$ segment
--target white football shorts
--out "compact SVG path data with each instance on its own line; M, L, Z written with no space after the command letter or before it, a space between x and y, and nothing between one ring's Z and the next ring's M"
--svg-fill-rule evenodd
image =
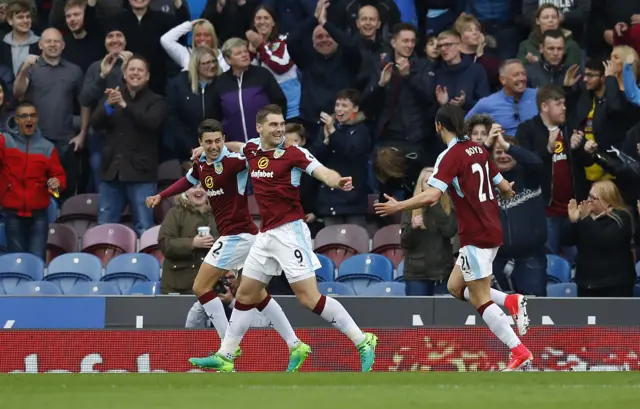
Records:
M493 273L492 264L497 254L499 247L483 249L470 245L466 245L460 249L456 263L461 269L463 277L466 282L479 280L492 275Z
M246 259L243 271L243 275L265 283L269 282L271 277L279 275L283 270L288 281L292 283L316 276L314 271L322 266L313 251L311 237L308 227L304 221L296 220L267 231L259 233Z
M211 266L226 270L238 270L242 268L252 246L256 240L256 236L248 233L241 233L241 234L229 236L222 236L217 239L203 261Z

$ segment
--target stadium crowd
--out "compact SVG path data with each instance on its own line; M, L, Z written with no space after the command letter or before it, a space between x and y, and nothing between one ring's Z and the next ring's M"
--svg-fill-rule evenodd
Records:
M346 239L337 267L347 255L375 251L376 233L386 226L396 226L395 278L401 270L407 296L443 294L455 259L457 224L450 198L445 194L436 205L406 213L397 219L374 217L371 207L374 199L385 194L401 199L422 192L439 154L446 148L436 133L433 120L440 105L455 104L467 112L465 133L492 153L500 172L515 185L516 198L500 202L504 242L494 263L495 285L503 290L545 297L549 280L576 284L579 297L633 296L636 277L634 254L640 239L637 235L640 161L640 2L615 0L10 0L0 6L0 202L6 252L30 252L49 262L54 220L71 220L78 195L94 210L97 224L127 223L141 239L138 247L112 246L100 254L143 250L144 233L154 231L158 256L163 260L162 293L190 293L198 267L216 237L215 221L209 213L206 188L196 187L176 199L176 206L153 210L144 201L184 175L191 166L192 149L198 145L197 127L207 117L221 121L227 141L246 141L256 136L256 113L267 104L278 104L287 115L286 138L304 146L328 167L353 178L354 189L347 193L331 189L304 175L301 184L301 200L319 252L322 233L344 235L345 225L363 226L374 242L362 249ZM563 278L551 271L558 262L569 269ZM71 223L81 237L88 226ZM202 226L209 227L210 236L197 234Z

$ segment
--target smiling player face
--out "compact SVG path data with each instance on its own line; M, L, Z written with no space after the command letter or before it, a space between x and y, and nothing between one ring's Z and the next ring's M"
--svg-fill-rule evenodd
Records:
M278 114L268 114L263 123L257 123L257 130L260 135L262 145L266 149L274 149L282 142L285 134L285 121L283 116Z
M224 146L225 141L224 136L221 132L204 132L200 140L200 144L204 151L207 161L210 162L215 161L220 155Z

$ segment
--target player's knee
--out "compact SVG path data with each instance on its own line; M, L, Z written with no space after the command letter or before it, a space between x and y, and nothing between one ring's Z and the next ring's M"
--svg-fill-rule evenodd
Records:
M452 282L452 280L450 280L447 284L447 289L449 293L450 294L456 298L464 301L465 299L463 295L464 287L459 285L458 283Z
M303 290L305 291L300 291L296 292L296 296L299 302L308 309L313 310L316 306L321 295L317 290L307 289Z

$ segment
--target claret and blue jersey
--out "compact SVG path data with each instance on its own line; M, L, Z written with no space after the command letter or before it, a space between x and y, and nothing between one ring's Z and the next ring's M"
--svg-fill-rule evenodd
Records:
M299 189L302 172L312 175L313 171L323 165L307 150L297 146L285 146L285 140L277 148L270 150L263 150L260 139L256 138L250 140L243 146L242 151L247 160L255 196L259 206L262 220L261 231L266 231L295 220L304 219L304 212L300 203Z
M186 177L194 185L200 184L206 192L219 231L222 236L229 236L244 233L257 234L258 230L252 219L248 206L246 194L246 188L248 177L247 160L242 154L229 151L225 145L222 150L219 157L212 163L207 163L206 157L204 153L193 164Z
M460 246L471 245L481 248L493 248L502 245L502 230L496 192L494 186L500 183L503 179L492 160L488 151L471 140L460 141L453 139L439 156L436 162L433 173L428 181L429 185L445 193L449 185L453 186L455 191L451 193L451 198L454 204L459 227Z

